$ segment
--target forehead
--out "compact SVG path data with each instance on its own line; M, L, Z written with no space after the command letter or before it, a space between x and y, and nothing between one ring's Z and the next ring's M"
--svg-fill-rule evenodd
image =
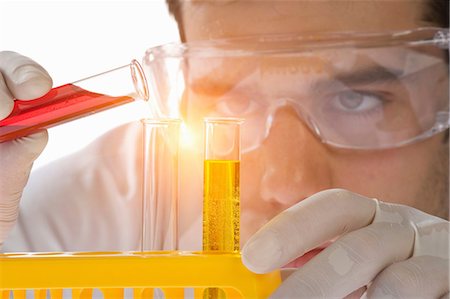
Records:
M247 0L214 0L210 1L194 0L192 1L182 1L180 6L181 26L185 39L189 41L203 39L231 37L260 34L295 33L325 31L375 31L407 29L425 25L422 19L425 4L425 0L305 0L273 0L269 1Z

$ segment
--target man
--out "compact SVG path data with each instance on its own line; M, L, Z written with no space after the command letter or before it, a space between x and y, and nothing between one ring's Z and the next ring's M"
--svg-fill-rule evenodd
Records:
M212 98L221 99L232 116L243 116L253 104L260 105L255 114L264 117L260 124L265 130L256 125L250 135L243 135L243 143L256 140L242 155L242 216L243 262L249 269L261 273L285 266L302 266L287 278L273 296L277 298L299 298L360 296L365 291L369 296L418 297L448 297L448 222L442 219L448 218L448 139L446 130L428 131L417 124L437 119L431 107L441 107L448 122L448 68L445 51L424 49L416 51L384 52L372 46L353 52L346 48L328 53L331 62L322 65L333 84L317 84L322 77L313 77L318 65L304 55L291 63L302 80L292 81L294 77L273 75L285 72L279 60L258 61L259 75L257 79L247 76L247 59L216 72L202 77L202 65L190 64L192 86L185 95L187 101L197 101L192 110ZM49 250L136 249L139 241L137 224L125 225L138 215L137 191L129 187L136 184L136 168L126 166L138 156L125 145L135 143L137 131L131 125L112 132L90 146L80 160L78 154L39 172L30 180L19 222L5 245L6 250ZM170 2L170 7L178 22L182 40L188 42L273 34L315 35L326 32L394 32L428 26L448 27L448 1L208 1ZM45 143L45 133L1 144L2 174L1 197L8 212L2 214L3 239L15 220L17 206L31 163ZM51 82L44 70L17 54L1 53L0 68L6 83L1 88L3 93L2 116L9 114L12 98L33 98L48 91ZM385 72L377 90L367 90L370 84L351 77L350 58L363 59L363 65L395 66L402 71L389 73L396 80L387 80ZM339 90L331 110L317 109L317 97L324 91ZM225 98L226 94L248 95L247 89L267 102L247 100L254 97L243 97L236 104ZM382 116L374 109L373 120L353 116L350 112L370 111L382 102ZM330 123L326 117L337 107L348 115ZM183 226L184 241L199 233L193 226ZM379 81L381 72L359 77ZM59 186L50 192L52 178L59 178ZM303 97L293 96L296 85ZM198 219L200 209L189 208ZM114 161L120 151L126 152L121 158ZM75 189L77 194L67 194L67 190ZM315 101L307 101L313 93Z

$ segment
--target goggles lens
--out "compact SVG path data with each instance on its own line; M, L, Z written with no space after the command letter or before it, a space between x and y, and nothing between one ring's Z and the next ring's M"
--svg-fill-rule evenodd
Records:
M242 147L245 152L259 147L268 135L280 109L291 109L323 142L336 147L356 149L376 149L396 147L423 139L447 129L449 125L449 94L448 39L448 31L436 29L418 29L420 30L383 35L362 35L354 36L336 35L307 37L287 36L218 41L190 44L172 44L148 50L143 64L152 85L152 98L156 100L155 113L167 117L181 117L189 126L196 127L201 126L204 117L236 117L245 119L242 129Z

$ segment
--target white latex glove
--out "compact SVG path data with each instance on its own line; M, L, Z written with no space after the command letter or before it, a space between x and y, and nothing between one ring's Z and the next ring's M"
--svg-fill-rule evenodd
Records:
M449 222L406 206L385 203L346 191L337 189L324 191L316 194L281 213L254 235L243 248L243 263L251 270L257 273L265 273L281 267L331 239L338 237L333 243L289 276L270 298L342 298L352 293L358 297L367 289L364 296L372 298L433 298L448 297L449 287Z
M23 189L26 185L33 162L43 150L47 142L47 132L43 131L38 133L11 141L0 143L0 249L8 233L13 226L18 216L18 208ZM52 80L46 71L39 65L30 59L13 52L6 52L0 52L0 119L4 119L11 113L14 103L14 98L18 98L22 100L34 99L43 95L49 91L52 85Z

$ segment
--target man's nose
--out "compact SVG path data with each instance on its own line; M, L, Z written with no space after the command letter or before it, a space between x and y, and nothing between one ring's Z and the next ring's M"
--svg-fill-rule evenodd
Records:
M328 160L328 149L311 131L304 122L300 119L295 110L291 107L283 107L277 111L274 117L270 132L263 145L262 154L264 161L264 170L261 187L261 196L263 200L288 207L305 198L317 192L331 187L331 170Z

